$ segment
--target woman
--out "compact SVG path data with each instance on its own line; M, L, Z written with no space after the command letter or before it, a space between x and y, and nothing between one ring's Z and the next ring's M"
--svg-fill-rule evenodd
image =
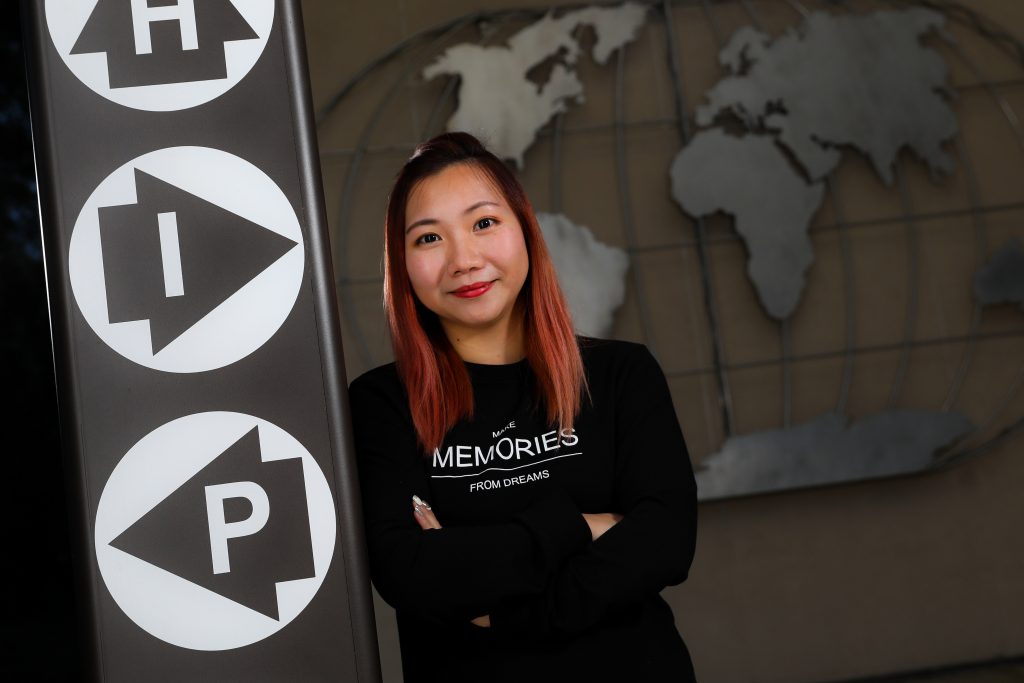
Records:
M398 175L389 198L385 223L385 302L396 362L365 373L351 384L350 394L372 577L380 595L397 610L405 681L693 681L689 655L659 590L685 580L695 550L696 490L691 465L662 371L645 346L577 338L530 203L512 172L468 133L447 133L420 145Z

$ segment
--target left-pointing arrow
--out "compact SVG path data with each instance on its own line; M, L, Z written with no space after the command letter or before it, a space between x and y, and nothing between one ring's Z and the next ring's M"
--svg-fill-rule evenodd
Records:
M315 573L302 458L262 461L258 428L254 427L215 459L109 543L113 547L276 620L279 616L276 583L314 577Z
M98 210L109 323L149 320L153 354L157 353L296 246L294 241L135 168L137 204L103 207Z

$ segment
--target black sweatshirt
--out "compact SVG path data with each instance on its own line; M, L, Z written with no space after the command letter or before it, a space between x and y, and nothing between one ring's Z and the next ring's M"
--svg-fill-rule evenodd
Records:
M379 593L397 612L405 681L536 681L558 680L678 682L694 679L689 655L659 590L685 580L695 551L697 486L663 372L645 346L623 342L580 339L590 392L571 432L550 426L536 406L533 375L526 361L496 366L467 363L475 394L474 419L457 424L434 453L426 455L418 448L405 393L393 363L368 372L351 383L350 394L372 578ZM620 512L624 518L594 542L581 513ZM443 529L422 531L414 519L411 500L414 493L429 502ZM490 614L491 628L475 626L470 619Z

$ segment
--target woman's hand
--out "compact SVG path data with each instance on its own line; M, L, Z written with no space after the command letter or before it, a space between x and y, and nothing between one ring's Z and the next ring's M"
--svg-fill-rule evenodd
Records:
M583 513L582 515L590 528L592 540L596 540L621 520L623 516L617 513Z
M422 530L427 530L442 529L441 525L434 514L429 504L414 494L413 499L414 516ZM471 623L479 627L489 628L491 626L489 614L472 619Z

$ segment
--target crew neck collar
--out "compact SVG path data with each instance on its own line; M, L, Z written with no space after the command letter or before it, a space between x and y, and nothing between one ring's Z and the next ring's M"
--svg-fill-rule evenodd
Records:
M483 364L463 361L471 378L474 382L487 381L517 381L523 377L529 368L528 358L524 358L513 363L501 364Z

